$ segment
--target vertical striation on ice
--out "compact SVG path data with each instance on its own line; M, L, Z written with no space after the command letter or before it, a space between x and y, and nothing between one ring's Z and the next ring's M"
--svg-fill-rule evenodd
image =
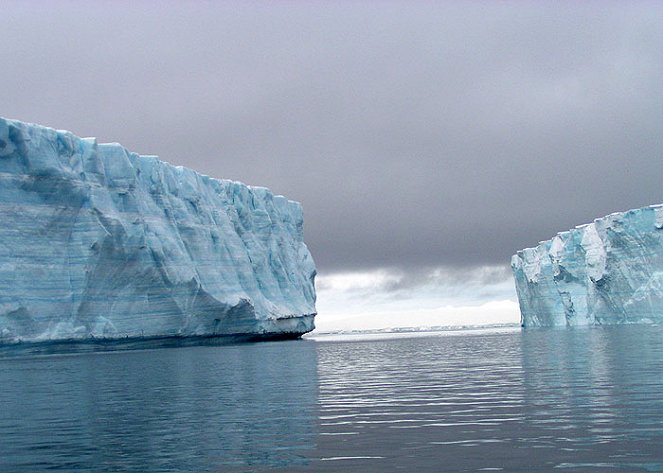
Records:
M663 321L663 205L653 205L648 207L612 214L566 232L561 232L551 240L542 242L537 247L518 251L511 260L521 312L522 326L560 326Z
M98 144L94 138L80 139L71 133L0 118L0 331L0 341L171 336L243 334L300 334L312 330L315 311L314 262L303 240L303 217L301 204L273 194L267 189L208 177L183 167L173 166L151 156L139 156L116 144Z

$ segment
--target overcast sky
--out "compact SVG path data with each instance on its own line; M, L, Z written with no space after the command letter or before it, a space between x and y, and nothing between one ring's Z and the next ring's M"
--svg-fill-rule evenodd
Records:
M401 282L442 267L450 274L467 274L479 267L507 265L512 253L561 231L609 213L663 201L663 3L659 2L371 2L77 2L1 2L0 24L0 115L121 143L129 149L193 168L208 175L264 186L304 203L306 239L322 274L390 268Z

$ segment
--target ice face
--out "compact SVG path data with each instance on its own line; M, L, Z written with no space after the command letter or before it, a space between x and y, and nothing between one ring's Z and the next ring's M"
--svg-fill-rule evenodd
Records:
M560 233L551 240L542 242L537 247L522 250L512 257L512 265L521 312L522 326L552 326L654 322L663 322L663 204L610 215L566 232Z
M303 240L303 217L301 204L273 194L267 189L216 179L148 157L131 153L118 144L99 144L93 139L81 139L70 133L0 118L0 342L100 337L112 338L162 336L302 333L312 330L315 311L314 262Z

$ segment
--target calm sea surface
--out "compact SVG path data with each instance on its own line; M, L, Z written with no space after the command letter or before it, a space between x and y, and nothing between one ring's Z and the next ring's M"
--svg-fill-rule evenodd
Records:
M449 333L420 335L320 337L296 341L122 351L42 354L6 351L0 355L0 473L58 470L76 472L236 472L262 471L365 472L455 472L494 471L517 472L663 472L663 326L629 326L587 329Z

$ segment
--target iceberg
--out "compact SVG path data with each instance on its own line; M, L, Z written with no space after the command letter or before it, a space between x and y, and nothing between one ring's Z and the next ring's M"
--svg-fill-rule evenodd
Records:
M521 313L522 327L592 325L663 322L663 204L610 214L593 222L558 234L550 240L541 242L537 247L518 251L511 261Z
M260 187L253 187L229 180L220 180L147 156L131 153L117 143L101 144L92 138L80 138L67 132L0 117L0 343L24 341L111 339L244 335L263 337L296 337L314 329L315 305L315 264L303 240L303 206Z

